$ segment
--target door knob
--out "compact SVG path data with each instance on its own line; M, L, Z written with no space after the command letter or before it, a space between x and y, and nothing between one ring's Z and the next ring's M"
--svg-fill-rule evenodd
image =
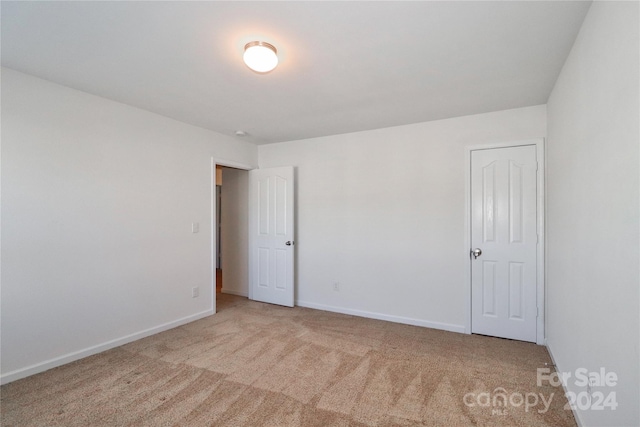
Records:
M482 254L482 250L480 248L476 248L471 251L471 255L475 256L474 257L474 259L476 259Z
M293 241L288 241L284 244L288 246L289 246L293 245Z

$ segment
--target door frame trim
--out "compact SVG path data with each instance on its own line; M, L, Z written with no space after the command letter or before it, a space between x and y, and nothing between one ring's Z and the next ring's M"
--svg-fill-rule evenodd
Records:
M216 241L217 237L216 216L217 209L216 184L216 165L249 171L258 167L236 162L222 159L211 156L210 181L210 228L211 232L210 239L210 268L211 280L210 289L211 295L212 313L216 314L216 262L218 255Z
M471 265L470 253L471 247L471 151L535 145L538 165L537 180L537 194L536 198L538 243L537 248L537 289L536 293L538 314L536 322L536 344L545 345L545 311L546 307L545 292L545 281L546 277L545 266L545 212L545 138L540 138L518 141L466 146L465 151L465 223L464 256L466 260L465 276L466 314L465 333L471 334L472 318L472 298Z

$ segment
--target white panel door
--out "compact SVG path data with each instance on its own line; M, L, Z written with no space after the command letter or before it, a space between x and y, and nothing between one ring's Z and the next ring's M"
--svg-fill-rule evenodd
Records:
M294 180L293 167L277 167L279 168L257 169L250 171L250 213L249 217L250 249L249 259L250 273L251 299L259 301L293 307L294 303Z
M471 152L471 224L472 333L536 342L537 306L536 298L537 282L537 158L535 144L517 147L477 150Z

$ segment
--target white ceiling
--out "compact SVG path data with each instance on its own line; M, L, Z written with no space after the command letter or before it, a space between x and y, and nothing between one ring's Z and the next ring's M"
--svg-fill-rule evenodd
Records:
M545 104L590 4L584 1L398 2L113 2L1 2L1 65L231 136L237 130L248 132L245 140L262 144L386 127L540 104ZM280 66L264 76L250 71L242 62L243 45L252 39L273 43L279 50Z

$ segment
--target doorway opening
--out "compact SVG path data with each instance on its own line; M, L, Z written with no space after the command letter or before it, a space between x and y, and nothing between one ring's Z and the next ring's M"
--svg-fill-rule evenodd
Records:
M230 294L248 297L248 220L249 166L212 159L211 223L212 275L212 306L217 313L217 300L225 294Z
M219 294L222 290L222 276L221 253L221 229L222 225L221 218L221 201L222 183L223 167L219 165L216 165L215 178L215 185L216 191L215 195L216 203L216 256L216 293Z

